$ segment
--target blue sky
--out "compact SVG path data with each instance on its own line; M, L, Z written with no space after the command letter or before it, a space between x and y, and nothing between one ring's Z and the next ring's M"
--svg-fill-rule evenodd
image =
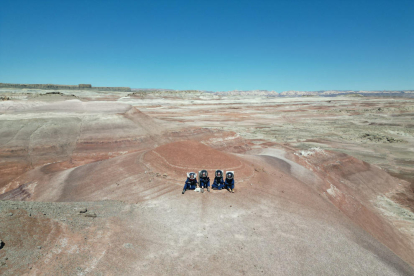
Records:
M214 1L104 1L40 1L1 0L0 5L0 82L73 84L90 83L94 86L126 86L142 88L198 89L211 91L266 89L280 92L288 90L323 90L336 89L373 90L414 89L414 1L351 0L289 1Z

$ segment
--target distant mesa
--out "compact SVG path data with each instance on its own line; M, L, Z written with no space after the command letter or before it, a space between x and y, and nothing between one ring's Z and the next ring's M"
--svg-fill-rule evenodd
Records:
M79 88L92 88L92 85L90 84L79 84Z
M4 83L0 83L0 88L5 88L28 89L32 89L55 90L88 90L107 91L130 92L131 92L131 88L129 87L94 87L90 84L68 85L46 84L20 84Z

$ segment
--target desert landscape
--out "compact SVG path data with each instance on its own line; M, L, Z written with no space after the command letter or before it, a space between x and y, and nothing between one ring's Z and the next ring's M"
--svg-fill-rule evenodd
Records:
M324 91L314 92L232 91L226 92L131 89L127 87L109 88L84 85L74 86L25 86L0 84L0 275L414 275L414 91ZM191 191L181 194L187 172L206 169L211 176L218 169L235 172L235 193L215 190L202 193Z

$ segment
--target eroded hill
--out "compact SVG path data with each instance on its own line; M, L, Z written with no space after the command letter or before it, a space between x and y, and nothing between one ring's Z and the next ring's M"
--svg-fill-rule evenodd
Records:
M331 116L329 103L311 100L311 104L257 100L253 105L251 99L197 99L127 98L111 101L99 97L95 99L14 100L0 103L0 151L1 155L0 174L0 238L4 244L0 251L0 272L5 275L166 275L218 274L225 275L272 275L323 274L412 275L414 259L412 198L409 182L392 176L385 170L357 158L356 152L365 147L358 142L339 145L338 140L322 139L328 129L318 127ZM236 192L232 194L224 190L200 193L190 191L181 195L186 172L207 169L212 177L215 169L235 170ZM347 112L345 117L335 117L336 127L360 115ZM363 105L352 99L347 102L334 102L342 110L350 110L349 103ZM407 124L403 119L410 111L402 111L395 117L399 124ZM404 136L405 148L412 149L412 136ZM376 116L371 122L381 123ZM309 141L300 140L308 135ZM315 133L321 136L315 141Z

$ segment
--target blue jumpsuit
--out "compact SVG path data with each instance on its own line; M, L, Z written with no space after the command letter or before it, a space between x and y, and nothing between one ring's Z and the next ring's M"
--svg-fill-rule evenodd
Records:
M184 190L195 190L196 187L198 182L197 183L197 179L195 179L191 180L188 176L186 182L185 180Z
M212 186L213 189L216 189L221 190L223 188L224 180L223 182L223 177L215 177L214 182Z
M210 187L210 181L209 177L200 177L200 186L201 188L205 188Z
M234 189L234 185L235 185L234 179L229 179L226 178L225 182L224 180L224 187L222 188L226 189L230 188L231 190Z

